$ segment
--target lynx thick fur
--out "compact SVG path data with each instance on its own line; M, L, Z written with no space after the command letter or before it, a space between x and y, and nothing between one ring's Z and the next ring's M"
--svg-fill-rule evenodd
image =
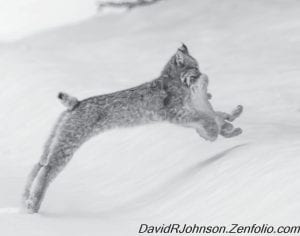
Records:
M210 96L207 92L208 77L200 72L197 61L190 55L186 46L182 45L166 65L158 78L136 87L114 93L91 97L81 101L65 93L60 93L58 97L67 108L60 116L50 136L45 145L43 154L29 175L23 196L23 205L28 213L34 213L38 212L50 182L60 173L70 160L77 149L91 137L112 128L127 127L165 121L195 129L200 136L206 140L215 141L219 134L227 138L233 137L242 133L241 128L234 128L231 122L241 114L243 106L239 106L230 114L215 111L209 101Z

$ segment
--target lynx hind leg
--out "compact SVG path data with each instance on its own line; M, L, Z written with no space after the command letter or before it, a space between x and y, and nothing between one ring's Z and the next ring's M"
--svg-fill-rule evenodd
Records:
M22 204L24 205L25 202L28 198L29 197L33 182L34 182L41 168L47 164L48 157L51 147L51 145L54 143L54 139L61 124L63 120L66 115L65 111L64 113L61 114L56 123L51 133L44 146L43 154L42 155L38 163L36 163L30 173L27 178L27 180L22 196Z
M24 205L30 194L30 191L33 183L40 170L43 166L39 163L35 164L28 177L27 176L27 180L24 191L23 190L22 200L22 204Z
M30 196L26 202L27 213L35 213L39 211L40 207L45 195L47 189L56 176L61 172L71 159L76 150L90 137L93 130L93 124L96 122L93 120L87 120L81 118L81 110L77 113L70 113L59 128L54 139L54 142L51 146L46 165L42 167L31 190Z
M26 209L28 213L34 213L38 212L47 189L50 183L63 169L67 164L73 155L73 154L79 145L75 145L74 143L66 142L59 143L55 144L49 155L49 159L47 164L41 168L36 178L35 183L32 187L29 198L25 202Z
M25 199L25 206L28 213L37 213L40 207L42 196L45 192L45 190L48 186L50 182L50 173L51 167L47 166L44 166L39 173L37 179L34 190L32 193L34 195L30 196L26 201Z
M60 165L56 166L48 164L41 169L36 179L36 182L32 191L29 198L25 201L25 205L26 207L27 213L37 213L39 210L42 202L45 196L46 191L50 184L54 179L63 169L66 165L67 161L63 163L60 163Z

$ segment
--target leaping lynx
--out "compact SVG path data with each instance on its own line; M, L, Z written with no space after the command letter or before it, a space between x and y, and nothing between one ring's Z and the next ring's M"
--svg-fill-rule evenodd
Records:
M241 128L234 128L231 122L241 114L243 106L239 106L230 114L214 111L208 99L212 96L207 93L208 77L204 74L200 72L197 61L190 55L186 46L183 44L171 58L164 68L160 76L152 81L148 82L136 87L114 93L91 97L81 101L64 93L58 94L62 102L67 108L60 116L45 146L42 156L29 175L23 196L23 203L28 213L35 213L39 211L43 199L46 191L50 183L62 170L70 160L77 149L86 141L93 136L110 129L118 127L127 127L156 122L166 121L187 127L191 127L195 129L200 136L207 140L212 141L216 140L219 134L227 138L233 137L242 133Z

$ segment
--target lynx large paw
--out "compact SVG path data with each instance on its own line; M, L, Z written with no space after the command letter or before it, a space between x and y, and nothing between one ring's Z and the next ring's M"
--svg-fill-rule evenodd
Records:
M232 112L230 116L229 117L228 121L232 122L233 121L238 117L240 116L243 111L243 107L242 105L238 105Z
M238 105L229 115L228 113L224 112L217 111L216 114L224 120L232 122L233 121L241 115L243 111L243 107L242 105Z
M221 130L220 134L224 137L227 138L231 138L239 135L242 134L242 129L240 128L235 128L233 129L229 132L225 130Z

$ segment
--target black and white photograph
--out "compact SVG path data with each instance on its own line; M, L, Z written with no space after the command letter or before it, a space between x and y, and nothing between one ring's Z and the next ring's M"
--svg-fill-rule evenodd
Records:
M0 175L0 236L61 236L208 235L300 235L300 1L295 0L0 0L0 152L1 156Z

